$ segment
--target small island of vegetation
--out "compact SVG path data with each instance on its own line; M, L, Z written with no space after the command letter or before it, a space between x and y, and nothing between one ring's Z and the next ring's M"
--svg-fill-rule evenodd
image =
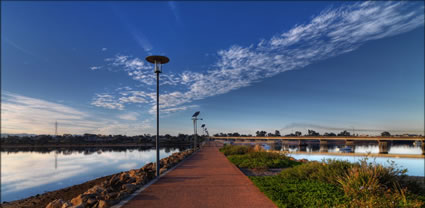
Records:
M246 168L266 171L273 168L281 168L281 171L273 175L249 176L255 185L279 207L380 207L384 208L391 207L425 207L425 190L417 183L411 180L407 180L406 169L400 169L393 162L386 166L373 162L369 162L367 157L357 163L351 163L347 161L329 160L320 162L301 160L298 161L293 158L283 154L267 152L257 146L255 147L231 145L226 145L219 150L234 164L241 169Z

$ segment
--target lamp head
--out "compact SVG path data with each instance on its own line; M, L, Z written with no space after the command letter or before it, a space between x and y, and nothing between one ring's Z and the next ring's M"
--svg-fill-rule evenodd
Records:
M158 56L154 55L156 56L150 56L146 57L146 61L147 61L154 64L154 72L157 73L161 73L162 71L162 64L165 64L169 62L169 58L164 56Z
M192 117L197 117L200 113L200 111L198 111L194 113Z

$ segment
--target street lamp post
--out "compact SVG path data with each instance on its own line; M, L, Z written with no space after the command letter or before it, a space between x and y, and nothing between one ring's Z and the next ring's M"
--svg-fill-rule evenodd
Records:
M205 133L205 124L202 124L201 126L202 130L202 134L204 137Z
M159 75L162 71L162 64L165 64L169 62L169 58L164 56L149 56L147 57L146 58L146 62L147 61L154 64L154 72L156 73L157 81L157 97L156 101L157 119L157 127L156 146L156 176L159 177L160 173L160 168L159 141Z
M202 118L200 118L196 117L200 114L200 111L198 111L194 113L192 117L193 122L194 126L194 149L198 148L197 147L197 120L202 120Z
M203 136L206 136L207 138L207 140L206 140L209 144L209 136L208 131L206 125L207 124L202 124L202 126L201 126L203 129Z

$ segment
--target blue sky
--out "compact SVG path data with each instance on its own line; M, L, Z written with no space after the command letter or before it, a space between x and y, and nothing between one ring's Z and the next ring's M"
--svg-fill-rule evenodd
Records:
M424 133L424 2L416 2L191 2L2 2L2 81L2 133L23 133L54 134L54 121L59 122L59 133L90 133L135 135L155 132L155 75L151 66L143 59L149 55L167 55L171 61L164 66L161 76L161 134L191 133L192 129L190 116L199 109L210 133L227 132L253 133L258 130L289 132L297 130L315 129L319 132L349 130L364 134L378 134L385 129L393 133Z

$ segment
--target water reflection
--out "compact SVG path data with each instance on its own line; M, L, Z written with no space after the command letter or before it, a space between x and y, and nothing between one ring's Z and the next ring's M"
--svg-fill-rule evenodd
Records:
M89 180L131 169L142 167L144 164L155 161L155 149L137 148L130 149L122 148L78 148L76 149L58 149L54 150L42 149L33 149L29 151L17 150L18 149L1 151L1 157L2 161L1 166L1 197L2 201L9 201L21 199L30 196L82 183ZM183 149L179 149L167 148L160 151L161 158L166 157Z
M358 144L351 146L347 146L342 143L332 143L324 145L317 143L312 142L302 146L294 144L285 144L287 145L276 143L278 144L262 144L267 149L295 152L343 152L364 153L379 153L379 145L372 143L368 143ZM416 145L410 144L398 144L394 145L389 145L389 149L388 154L414 154L421 155L422 151L421 147Z
M407 169L407 175L416 176L424 176L424 159L416 158L397 158L377 157L375 158L368 158L369 162L375 161L376 163L381 164L386 166L390 164L391 161L394 161L397 166L402 169ZM325 159L331 159L346 160L354 163L366 157L362 156L345 156L323 155L318 155L298 154L289 154L296 159L302 159L304 158L313 161L321 161Z
M351 162L357 162L360 160L365 158L365 156L348 156L326 155L326 153L320 154L302 154L302 152L310 153L311 152L324 152L320 144L312 142L300 148L299 145L292 144L282 145L278 143L264 143L262 144L265 149L274 150L289 151L291 156L297 159L306 159L316 161L321 161L324 159L330 159L347 160ZM406 158L384 157L377 157L375 158L369 158L370 161L374 160L376 162L383 165L389 165L390 161L394 161L397 166L403 169L407 168L407 174L413 176L425 176L425 162L424 158ZM422 150L420 146L411 144L390 144L388 154L411 154L420 155L422 154ZM352 150L356 153L379 153L379 146L373 143L365 142L364 143L356 144ZM335 143L331 144L326 144L327 152L332 153L342 152L341 150L345 147L345 143Z

